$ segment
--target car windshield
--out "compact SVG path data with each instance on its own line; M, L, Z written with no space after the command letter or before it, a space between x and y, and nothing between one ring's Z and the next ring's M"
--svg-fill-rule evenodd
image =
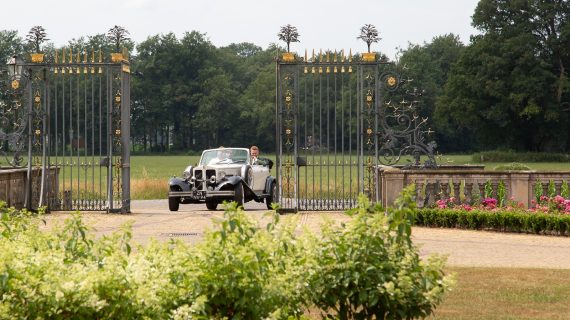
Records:
M200 161L200 165L224 164L241 163L246 163L248 159L248 154L247 150L239 149L225 148L223 149L219 149L209 150L204 152Z

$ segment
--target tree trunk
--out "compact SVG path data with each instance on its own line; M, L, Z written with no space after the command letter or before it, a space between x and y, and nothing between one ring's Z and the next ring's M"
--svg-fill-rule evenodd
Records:
M560 104L562 99L563 89L564 91L565 77L565 70L563 62L561 57L559 55L558 60L560 70L559 77L559 82L557 92L557 100L558 104Z

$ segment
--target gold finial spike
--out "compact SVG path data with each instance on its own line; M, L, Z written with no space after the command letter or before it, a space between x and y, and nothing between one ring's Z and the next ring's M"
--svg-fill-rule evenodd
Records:
M61 57L62 55L62 64L65 64L66 62L66 57L65 48L62 48ZM62 67L61 70L62 75L64 75L66 72L66 68L64 67Z
M305 66L304 69L304 74L307 74L308 72L308 67Z
M311 61L314 62L315 62L315 51L313 48L312 52L312 56Z
M56 48L55 53L55 64L57 65L58 63L59 58L58 57L58 51ZM54 69L54 74L58 74L58 70L57 66Z
M328 65L326 68L326 72L327 74L330 73L330 68Z
M352 66L349 66L348 71L350 73L352 73Z
M99 53L98 62L101 63L102 63L102 51L100 47L99 49ZM98 73L101 74L102 74L102 69L100 66L98 69Z
M93 46L92 49L90 62L93 64L95 61L94 50ZM93 66L90 67L91 74L94 74L95 72L95 70Z
M323 60L323 56L322 49L320 49L319 52L319 62L322 62Z
M315 72L315 67L312 67L311 69L311 73L314 74Z
M345 60L344 49L342 49L341 52L341 62L343 62L344 64Z
M329 61L330 63L330 50L327 50L326 59L327 64Z
M81 60L80 51L78 51L76 57L76 63L78 63L78 64L82 62ZM79 74L81 73L80 69L81 69L78 65L76 68L76 73Z
M319 74L322 74L323 70L323 68L321 67L319 67Z
M84 49L83 54L83 64L86 64L87 62L87 49ZM88 72L88 68L85 66L84 65L83 72L85 74L89 73Z
M307 49L305 49L305 63L309 62L308 61Z
M343 65L341 68L341 73L344 73L345 72L345 68Z
M337 62L337 52L335 48L333 59L333 62Z
M69 50L69 63L73 63L73 56L72 47L70 47Z
M337 73L338 71L336 64L334 67L334 73Z
M350 48L349 55L349 57L348 60L350 64L352 61L352 52Z

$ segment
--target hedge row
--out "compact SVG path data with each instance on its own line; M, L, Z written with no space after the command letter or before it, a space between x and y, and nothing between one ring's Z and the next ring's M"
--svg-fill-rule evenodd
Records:
M416 212L415 225L431 227L458 228L464 229L485 230L511 232L570 236L570 215L512 211L496 211L474 210L469 211L454 209L434 209L418 209Z
M483 152L477 152L472 155L472 161L476 163L493 162L562 162L566 162L570 161L570 155L561 153L548 153L526 152L502 151L487 151Z

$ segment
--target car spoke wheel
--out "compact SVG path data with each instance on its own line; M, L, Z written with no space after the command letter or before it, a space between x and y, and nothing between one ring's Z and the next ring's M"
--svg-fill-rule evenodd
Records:
M218 205L218 202L214 200L208 200L207 199L206 204L207 209L212 210L216 210Z
M244 200L244 189L242 183L238 183L235 187L235 190L234 201L237 202L238 206L242 206L243 208Z
M180 203L180 198L178 197L169 197L168 202L169 206L169 210L172 211L178 211Z
M277 199L278 194L277 193L277 186L275 182L272 182L269 191L269 196L270 197L266 198L266 204L268 209L272 209L272 205L273 203L277 203L278 200Z

